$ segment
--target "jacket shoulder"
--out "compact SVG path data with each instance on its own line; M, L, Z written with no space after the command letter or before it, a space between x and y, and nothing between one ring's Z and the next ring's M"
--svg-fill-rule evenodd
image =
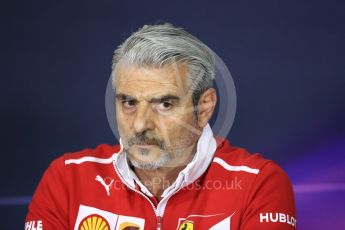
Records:
M255 172L259 171L266 165L273 162L270 160L264 158L261 154L257 153L252 153L247 150L243 148L230 145L229 140L223 140L218 146L217 150L214 156L214 160L212 161L222 164L222 166L233 166L238 168L236 169L247 169L250 171Z
M83 159L87 160L88 159L106 159L110 158L115 154L117 154L120 150L120 146L118 145L102 144L100 144L94 148L87 148L77 151L64 153L62 157L64 161L74 160Z

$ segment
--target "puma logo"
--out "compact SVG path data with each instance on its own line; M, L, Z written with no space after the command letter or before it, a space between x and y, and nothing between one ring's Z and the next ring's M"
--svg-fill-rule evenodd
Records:
M96 180L100 182L104 187L106 191L108 196L110 195L110 188L112 185L114 181L114 179L111 180L109 184L106 184L104 180L101 176L97 175L95 179Z

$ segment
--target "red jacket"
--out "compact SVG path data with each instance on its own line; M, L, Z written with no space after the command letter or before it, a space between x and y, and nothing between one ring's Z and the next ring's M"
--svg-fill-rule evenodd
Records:
M262 158L259 154L250 154L242 148L233 147L226 141L216 144L212 136L207 139L200 138L198 145L199 152L171 186L162 195L163 199L158 203L148 190L140 182L128 167L123 154L119 154L121 146L100 145L95 149L87 149L74 153L68 153L53 161L45 173L34 195L30 205L25 225L25 230L56 229L83 229L87 230L106 229L143 229L147 230L158 229L168 230L207 229L295 229L296 225L294 199L292 187L287 175L273 162Z

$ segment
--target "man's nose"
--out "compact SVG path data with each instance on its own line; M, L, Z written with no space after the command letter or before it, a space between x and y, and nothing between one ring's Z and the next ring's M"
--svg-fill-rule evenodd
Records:
M135 116L133 124L134 131L137 133L140 133L147 130L151 130L155 128L154 127L153 116L154 116L150 103L145 101L143 101L139 103Z

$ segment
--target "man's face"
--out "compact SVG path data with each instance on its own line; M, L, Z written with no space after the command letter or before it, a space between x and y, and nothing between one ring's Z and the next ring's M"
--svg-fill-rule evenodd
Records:
M127 152L129 159L134 166L145 169L154 169L162 167L173 167L180 166L187 160L194 148L200 134L200 130L198 126L194 111L191 97L192 93L189 87L187 76L188 69L186 64L176 64L166 65L160 68L131 66L121 63L119 63L116 69L116 115L119 131L125 152Z

